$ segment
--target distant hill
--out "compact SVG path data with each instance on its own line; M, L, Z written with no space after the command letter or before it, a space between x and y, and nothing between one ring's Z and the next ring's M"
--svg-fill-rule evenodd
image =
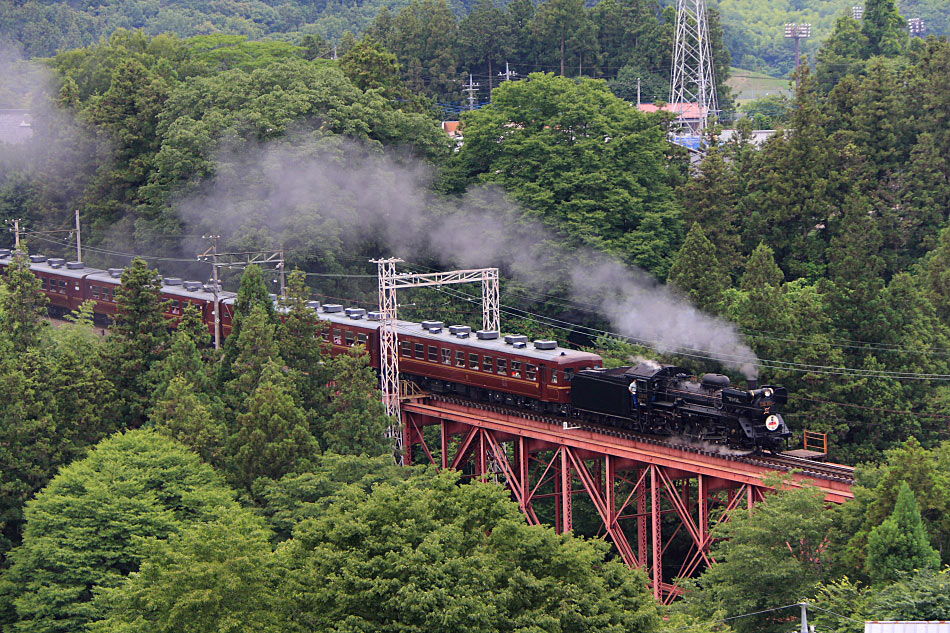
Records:
M733 67L730 71L730 78L725 82L731 89L734 97L738 103L775 95L791 95L790 83L788 79L782 78L776 78L766 74Z

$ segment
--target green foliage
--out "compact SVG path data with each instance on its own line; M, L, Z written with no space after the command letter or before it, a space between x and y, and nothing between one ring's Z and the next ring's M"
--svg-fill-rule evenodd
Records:
M349 489L346 502L334 504L318 518L303 521L279 553L288 568L285 595L289 596L295 624L307 630L429 631L437 628L458 631L557 629L563 631L654 631L660 624L642 572L625 568L618 560L605 560L606 546L597 542L585 542L540 526L527 526L503 489L490 483L458 486L452 473L445 473L425 482L417 480L375 486L371 492ZM393 586L411 586L422 592L421 602L403 600Z
M945 568L939 572L929 569L923 569L913 573L903 574L897 582L876 593L872 599L870 608L877 619L930 621L945 618L950 608L950 568Z
M212 520L188 527L164 540L151 540L144 543L142 568L116 587L100 589L94 603L102 619L91 624L87 630L96 633L143 631L158 633L189 631L259 631L263 633L276 633L288 630L280 618L280 600L277 588L281 570L275 565L268 539L269 531L248 510L237 508L221 508Z
M330 362L330 372L336 387L324 420L321 424L321 440L326 449L335 453L356 455L363 454L373 457L386 453L389 447L384 432L390 421L380 398L377 375L369 364L369 357L363 346L356 346L349 353L336 356Z
M686 293L695 305L706 311L715 312L725 286L725 282L715 247L706 237L699 223L694 223L673 260L668 279L670 283Z
M574 80L546 74L532 74L527 81L509 82L496 89L492 105L464 115L465 143L457 156L462 169L471 177L484 182L498 182L528 209L528 217L537 217L566 236L572 246L589 246L609 251L662 277L670 267L670 253L681 237L680 210L670 191L670 174L663 158L667 150L661 127L650 117L639 112L611 94L604 82L584 79Z
M807 487L781 489L751 510L737 509L731 513L728 522L718 524L714 531L715 543L710 553L717 562L709 567L696 582L696 592L688 594L687 600L708 612L719 609L731 616L766 610L777 605L795 603L803 596L811 594L819 583L826 579L829 553L826 548L832 521L824 507L823 495L819 490ZM779 611L735 620L731 624L737 632L754 631L787 631L787 613Z
M156 396L149 418L151 424L156 431L181 443L197 452L204 461L211 464L220 463L227 434L227 426L219 419L222 413L220 405L216 407L209 400L207 396L203 397L187 379L180 375L176 375L169 382L161 396Z
M120 415L129 427L137 427L144 421L153 387L149 378L149 368L167 355L170 334L168 326L163 314L165 304L161 298L161 278L157 271L148 268L144 260L137 258L122 272L121 285L114 293L118 313L111 328L111 334L108 338L106 354L111 365L112 375L122 407Z
M17 349L24 350L28 347L36 344L42 328L45 324L47 298L41 289L40 280L29 271L30 262L25 250L17 250L5 268L0 295L0 330L5 338Z
M939 566L940 556L930 545L928 537L922 523L919 509L913 493L906 482L902 482L898 492L893 513L879 525L872 529L868 536L866 567L868 574L876 584L895 580L900 572L928 569L935 569Z
M165 539L188 526L214 518L221 508L236 507L232 493L210 467L200 463L197 456L152 431L138 430L112 436L97 446L87 457L64 468L26 508L23 543L9 554L10 567L4 572L5 591L12 600L18 618L10 631L53 632L77 631L103 615L103 608L91 602L96 589L119 586L127 575L137 570L148 548L148 538Z

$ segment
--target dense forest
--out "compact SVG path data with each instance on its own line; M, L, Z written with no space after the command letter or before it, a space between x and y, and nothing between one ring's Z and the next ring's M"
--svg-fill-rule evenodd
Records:
M725 144L711 127L699 162L668 141L669 115L640 113L623 89L669 58L670 14L658 6L609 0L592 7L556 0L461 8L431 0L380 11L327 55L328 40L285 25L265 33L178 35L93 25L88 43L33 62L9 47L0 52L0 107L30 108L33 141L0 147L0 218L21 219L29 251L62 256L75 247L69 229L79 209L87 264L124 267L117 320L105 336L85 306L60 327L45 322L45 299L22 254L7 268L0 289L0 623L4 631L431 631L788 631L790 612L768 610L805 599L821 608L819 630L852 631L861 619L947 619L950 552L950 281L950 44L943 38L911 39L894 0L868 0L861 21L841 11L811 63L802 64L775 134L756 146L748 116ZM792 429L828 432L833 460L856 465L855 500L829 511L819 493L774 482L776 494L715 528L714 560L673 608L654 605L641 571L625 569L579 515L574 536L527 524L500 485L458 485L458 474L391 465L374 375L360 352L329 359L305 303L310 297L372 307L377 289L370 257L400 255L409 271L492 265L502 267L502 327L596 350L612 365L643 355L705 371L760 377L790 390L785 416ZM225 285L238 291L234 329L220 355L212 351L196 314L187 313L173 332L162 317L158 274L205 278L209 268L195 260L211 233L230 251L283 248L290 270L284 320L275 317L273 271L252 267L225 274ZM442 132L437 101L458 97L460 70L477 73L485 95L509 53L542 70L491 86L491 102L461 115L462 143ZM472 323L481 318L472 294L421 290L400 297L406 317ZM81 13L78 5L43 5L66 16ZM49 33L65 38L70 28L49 23ZM728 52L717 45L719 65L728 69Z

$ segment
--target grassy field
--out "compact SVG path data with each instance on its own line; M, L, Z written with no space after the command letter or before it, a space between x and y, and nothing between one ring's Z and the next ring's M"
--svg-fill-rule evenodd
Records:
M791 92L788 79L777 78L761 73L731 67L730 72L731 76L726 83L732 90L733 94L740 104L750 100L764 97L769 95L784 94L791 96Z

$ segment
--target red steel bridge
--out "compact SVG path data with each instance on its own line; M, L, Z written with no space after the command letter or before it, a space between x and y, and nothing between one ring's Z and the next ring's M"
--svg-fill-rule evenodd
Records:
M570 427L570 420L431 394L421 394L401 398L402 444L407 463L428 461L442 468L460 469L465 476L504 482L530 524L552 523L558 532L578 531L608 538L626 564L646 569L656 599L669 602L680 592L671 580L692 575L714 561L710 555L711 527L727 519L731 510L761 501L769 487L763 482L778 471L792 472L792 482L810 482L823 492L828 503L840 503L852 498L853 471L850 467L785 456L749 455L716 447L706 450L591 427ZM577 515L586 519L586 525L574 525L574 506L584 503L589 511ZM590 525L590 516L597 516L597 525Z

